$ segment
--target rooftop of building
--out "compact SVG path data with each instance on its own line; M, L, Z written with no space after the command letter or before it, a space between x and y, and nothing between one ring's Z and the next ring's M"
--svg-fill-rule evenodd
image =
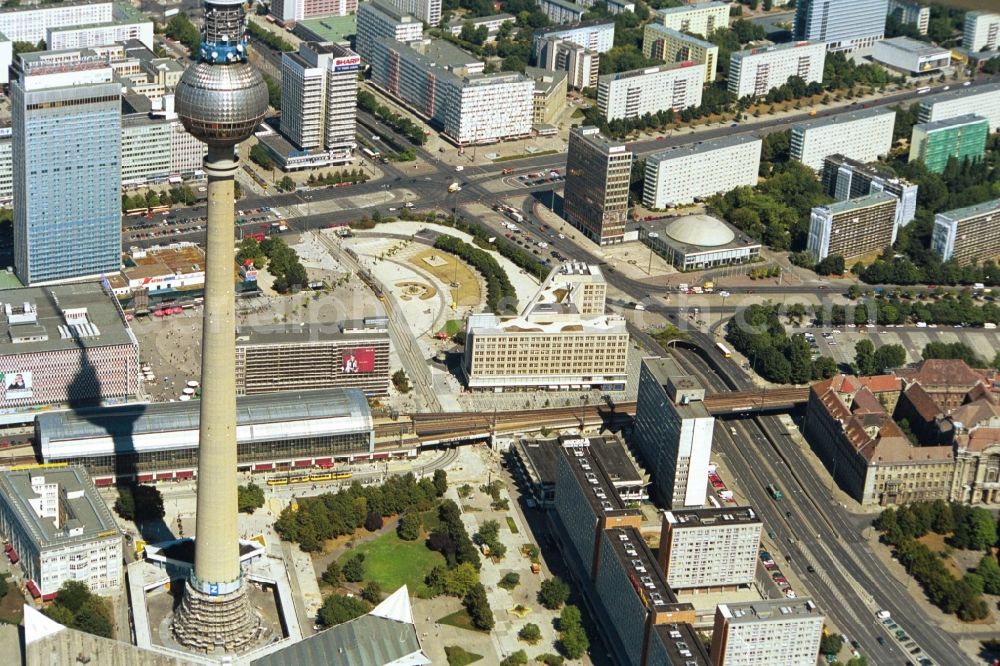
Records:
M963 115L931 122L915 124L912 129L927 133L951 129L957 127L980 124L986 125L987 133L989 128L987 119L975 114L963 114Z
M16 289L0 290L0 306L4 311L0 316L0 355L67 351L115 345L135 344L135 340L125 321L114 297L106 292L98 281L45 287L24 287Z
M582 494L586 497L594 516L616 516L637 514L637 510L628 508L615 490L614 482L608 478L603 469L597 462L594 454L590 449L588 438L560 438L558 445L559 451L572 473Z
M762 524L761 520L752 507L744 506L736 507L704 508L683 509L664 512L664 517L674 528L691 527L724 526L747 524Z
M588 448L591 458L604 473L604 478L614 487L632 487L646 484L646 480L628 454L623 441L617 435L607 437L588 437ZM520 439L518 445L526 458L538 483L551 484L555 482L557 463L562 442L566 440L573 440L577 438L563 436L555 439Z
M568 72L563 70L553 71L529 66L525 68L525 75L535 82L535 91L546 95L553 90L561 87L565 88Z
M607 540L625 570L634 575L629 576L640 600L647 609L656 613L678 611L685 607L692 608L690 604L680 604L676 596L665 580L656 559L638 530L630 527L608 529L604 531L602 537Z
M462 26L467 22L477 25L487 24L496 21L515 21L516 17L510 14L504 13L497 14L478 17L461 17L453 19L446 24L450 27L458 27Z
M856 159L850 158L840 154L833 154L824 158L824 164L829 163L839 166L848 166L854 171L874 178L876 177L888 182L901 183L905 185L910 185L908 181L898 176L892 171L886 167L876 164L868 164Z
M753 134L747 133L740 133L714 139L683 144L657 151L649 155L647 160L651 160L655 163L668 160L681 158L736 146L763 142L761 138Z
M858 197L835 202L816 207L828 210L831 214L835 215L881 205L891 202L895 203L899 200L891 194L883 191L877 191L872 193Z
M761 46L737 51L732 53L731 57L738 59L775 52L780 52L792 50L799 48L821 44L821 42L803 40L801 41L778 43L773 43L765 46Z
M385 330L371 331L357 331L345 332L343 323L339 324L310 322L297 325L270 325L247 327L240 327L237 338L237 346L320 343L334 341L386 341L389 337Z
M707 666L711 663L709 654L695 629L689 624L663 624L652 627L652 640L658 640L664 647L671 664L690 666Z
M674 390L686 393L703 394L704 388L693 376L683 371L672 358L660 357L645 357L642 361L657 383L663 388L669 399ZM684 418L711 418L710 414L701 400L692 400L678 404L675 400L672 407Z
M719 613L726 617L730 625L737 624L774 621L786 621L791 618L823 618L818 608L811 598L804 597L795 599L777 599L725 604L720 604L717 608Z
M556 5L563 8L579 14L581 16L588 11L587 7L580 5L578 5L570 0L539 0L539 4L544 3Z
M628 149L625 143L609 138L600 133L599 127L591 126L579 126L571 129L571 133L584 141L593 148L600 150L606 154L617 153L627 153Z
M605 284L605 279L599 266L581 262L567 261L554 266L536 292L525 309L523 314L527 315L533 312L537 307L547 305L572 304L577 296L577 284Z
M1000 13L995 12L991 12L980 10L973 11L965 12L966 19L970 18L991 17L996 17L1000 20Z
M960 87L950 91L934 94L923 98L920 103L922 107L930 107L937 103L952 101L985 94L991 94L1000 93L1000 81L995 81L967 87Z
M712 8L728 7L728 3L715 0L699 2L676 7L665 8L657 10L657 14L665 15L674 14L680 14L697 10Z
M990 377L985 372L971 368L963 359L925 359L911 366L894 370L896 377L911 382L916 382L927 388L949 387L965 391L981 382L989 385Z
M614 31L615 24L613 21L605 19L597 19L568 24L561 24L539 28L534 31L534 36L539 37L568 32L579 29L594 28L609 28Z
M637 223L647 234L654 233L665 242L684 254L691 254L711 250L753 247L760 247L760 242L750 237L742 231L720 219L706 214L694 214L675 217L665 217Z
M296 146L278 132L258 136L258 142L262 144L276 155L281 155L286 159L293 156L320 154L327 152L321 147L316 147L304 150Z
M191 242L185 242L145 249L135 248L127 255L123 272L129 280L141 280L148 281L153 278L172 275L181 276L205 271L205 253L198 244Z
M544 308L538 307L532 311L532 321L521 317L502 320L498 317L491 315L470 317L469 328L479 335L505 335L527 333L558 334L589 334L593 335L608 334L628 334L625 319L618 315L608 314L591 317L574 321L558 320L547 322L538 320L546 315ZM564 315L559 307L551 307L551 314L553 318Z
M438 80L449 79L463 87L491 85L501 82L526 82L530 80L519 72L497 72L489 74L475 73L467 73L463 70L471 66L479 67L483 64L474 56L444 40L427 39L405 43L388 38L381 38L381 42L402 56L411 60L421 67L434 70Z
M838 114L828 117L814 119L794 124L791 129L794 131L807 131L813 129L840 126L854 122L887 115L895 117L895 111L887 107L876 106L870 108Z
M697 63L690 60L681 62L677 62L614 73L601 75L598 80L599 84L636 78L652 75L664 72L694 67L704 69L705 65Z
M417 18L411 14L402 11L396 8L390 0L371 0L370 2L360 3L358 7L359 12L362 8L369 7L379 11L391 19L401 23L407 23L420 22Z
M197 430L199 426L199 400L183 402L158 403L88 408L40 413L36 419L36 429L43 442L109 437L125 440L137 435L187 430ZM237 426L258 426L269 423L332 418L349 418L359 432L371 428L371 412L364 393L356 389L335 389L291 391L237 397Z
M887 46L918 56L937 56L948 53L949 49L933 45L926 42L917 40L903 36L884 39L879 42L882 46Z
M661 24L653 22L647 24L648 28L654 30L659 33L694 44L702 48L710 49L719 47L714 44L700 37L673 29Z
M115 3L110 0L101 1L99 0L66 0L64 1L26 5L20 5L12 6L6 5L0 8L0 14L5 13L13 13L33 10L56 9L67 7L94 5L110 5L114 6Z
M78 465L59 468L35 468L0 472L0 496L11 509L20 524L38 548L42 549L87 541L119 534L115 521L84 469ZM56 510L59 516L59 524L54 517L42 517L32 505L43 498L42 485L56 484Z
M346 16L330 16L314 19L308 19L298 22L292 32L301 38L348 45L350 36L356 35L356 13Z
M1000 198L966 207L942 212L937 215L945 218L955 220L963 220L993 213L1000 213Z

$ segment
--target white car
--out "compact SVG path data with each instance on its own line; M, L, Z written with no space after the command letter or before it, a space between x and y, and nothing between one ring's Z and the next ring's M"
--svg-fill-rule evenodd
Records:
M459 165L455 167L456 172L460 172L464 171L464 167L465 166Z
M539 248L544 249L548 247L548 244L545 242L538 242L537 245Z

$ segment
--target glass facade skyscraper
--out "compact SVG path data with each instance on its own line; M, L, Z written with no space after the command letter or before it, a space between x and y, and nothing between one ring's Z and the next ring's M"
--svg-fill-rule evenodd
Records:
M10 87L12 115L15 271L22 283L32 285L94 277L118 271L121 263L121 84L114 81L107 60L88 49L24 54L18 60Z
M796 4L794 35L795 39L825 42L829 51L844 51L868 47L884 37L886 20L888 9L888 0L799 0Z

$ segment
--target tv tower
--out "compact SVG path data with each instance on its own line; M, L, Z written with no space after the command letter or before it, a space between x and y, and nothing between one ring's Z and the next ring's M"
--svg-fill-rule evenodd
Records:
M261 618L250 605L240 567L237 522L237 464L235 380L234 179L239 164L234 146L249 137L262 120L268 105L268 90L260 73L247 62L246 17L242 0L206 0L204 35L197 62L186 69L175 91L175 109L187 131L209 146L203 167L208 179L207 238L202 350L199 457L198 466L195 561L171 627L178 643L195 650L237 652L252 646L261 628Z

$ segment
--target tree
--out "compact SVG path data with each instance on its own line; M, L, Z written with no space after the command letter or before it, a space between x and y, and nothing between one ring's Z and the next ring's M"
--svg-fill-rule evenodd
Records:
M855 371L858 375L869 376L875 374L875 350L874 345L869 339L861 339L855 345Z
M47 607L43 609L43 614L56 622L65 626L70 627L74 624L75 618L73 612L61 605L56 604Z
M378 604L382 599L382 594L381 585L376 581L369 581L362 589L360 594L363 599L373 605Z
M88 585L84 582L72 580L67 580L60 587L56 598L59 605L65 607L72 613L77 613L90 598L92 594Z
M99 597L91 596L75 614L73 628L95 635L111 639L113 631L113 625L110 612L105 601Z
M344 576L342 569L338 562L335 560L331 560L324 571L321 577L322 580L329 585L334 586L338 585L343 580Z
M518 573L514 572L509 572L503 576L503 578L499 581L498 585L504 589L511 590L515 589L520 584L520 577Z
M975 571L978 576L983 580L983 592L994 595L1000 594L1000 565L994 555L990 554L986 554L980 560Z
M542 638L540 628L535 623L527 623L518 633L518 638L532 645L536 644Z
M391 379L394 386L400 393L405 394L411 390L410 384L404 369L400 368L392 375Z
M243 513L252 514L255 510L264 506L265 498L263 489L252 482L246 486L238 485L238 510Z
M812 357L812 350L808 342L802 334L796 334L791 337L788 352L790 371L790 382L796 384L807 384L812 378L812 368L813 364Z
M293 179L289 176L285 174L278 182L276 186L279 191L289 192L295 189L296 185Z
M118 488L119 495L114 506L115 511L123 518L137 522L141 522L162 519L165 514L162 495L158 489L152 486L142 485L123 485Z
M589 640L583 628L579 609L571 605L564 607L560 615L559 624L560 637L559 642L560 651L569 659L578 659L589 649Z
M446 573L444 577L444 592L452 596L463 598L470 593L473 588L479 583L479 573L471 563L465 562L458 565Z
M893 368L898 368L904 365L906 361L906 352L904 346L897 344L889 344L881 346L875 350L873 359L875 372L880 373Z
M848 291L848 297L852 300L857 300L861 296L861 292L860 287L856 284L850 284Z
M342 568L344 578L349 582L359 582L363 580L364 574L363 555L359 554L352 557L345 562Z
M546 608L552 610L558 609L561 606L568 600L570 591L569 586L557 576L542 581L538 594L538 601Z
M419 537L421 526L421 519L419 514L407 512L401 516L397 524L397 535L401 540L408 541L414 541Z
M473 626L479 629L487 631L494 627L495 621L492 611L489 604L485 588L481 583L477 583L469 592L463 600L464 605L470 617Z
M974 550L983 550L996 544L997 540L997 525L991 513L982 507L972 507L965 510L964 516L956 521L955 530L951 540L954 547Z
M501 662L500 666L522 666L528 663L528 657L524 650L518 650L509 655Z
M830 654L837 655L843 647L844 640L842 635L834 633L829 633L822 637L819 650L821 654Z
M442 497L447 489L447 474L445 470L441 469L436 469L433 476L433 481L437 497Z
M368 512L365 521L365 527L369 532L373 532L377 531L383 527L384 522L381 514L377 511L372 510Z
M830 255L816 263L815 272L819 275L839 275L844 273L845 269L845 265L844 258L839 255Z
M363 600L358 598L334 594L326 598L318 614L320 622L327 626L334 626L349 621L367 613L371 607Z

